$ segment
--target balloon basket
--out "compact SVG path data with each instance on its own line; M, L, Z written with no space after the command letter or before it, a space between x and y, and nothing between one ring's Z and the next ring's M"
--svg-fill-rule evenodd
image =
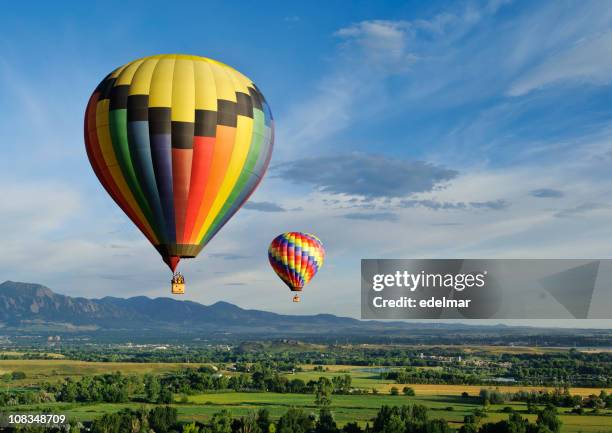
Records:
M298 303L301 302L301 299L299 295L294 295L293 297L293 301L294 303Z
M171 293L175 295L185 294L185 284L183 283L172 283L171 289Z

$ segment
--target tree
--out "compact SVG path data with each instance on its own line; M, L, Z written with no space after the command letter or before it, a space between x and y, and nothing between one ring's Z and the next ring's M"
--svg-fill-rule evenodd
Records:
M464 424L477 424L478 422L475 415L471 414L467 414L469 415L465 415L463 421Z
M173 395L171 391L167 388L166 387L160 390L157 401L158 404L171 404L173 401Z
M77 395L77 386L73 379L68 378L62 387L59 398L60 401L69 402L75 402Z
M514 412L510 414L508 421L509 425L509 433L525 433L528 425L528 420L523 419L518 413Z
M538 413L538 409L536 405L535 406L532 402L528 402L527 405L527 413L531 414Z
M418 404L415 404L412 408L412 417L415 421L419 422L424 423L427 421L428 417L428 410L426 406Z
M488 416L487 412L483 409L479 408L476 408L473 412L473 416L475 417L476 423L476 424L480 423L481 420L488 417Z
M296 408L291 408L282 416L281 416L278 422L277 433L306 433L313 429L313 419L306 414L302 409Z
M543 425L533 424L529 424L527 429L527 433L552 433L551 430L547 427Z
M346 424L345 424L342 430L343 433L363 433L363 431L356 422L351 422Z
M254 412L250 412L245 416L243 416L238 419L234 420L232 427L233 433L262 433L260 428L257 422L256 416Z
M137 418L139 421L140 427L140 431L139 429L138 433L149 433L150 431L150 427L148 418L149 412L146 408L142 407L133 412L133 416Z
M482 426L478 433L526 433L529 427L540 433L535 425L530 425L528 421L524 419L517 413L512 413L507 421L505 420L494 423L487 423ZM462 431L460 429L460 433L466 433L468 432Z
M427 422L425 428L427 433L450 433L451 431L446 420L442 419L434 419Z
M106 414L101 417L96 419L92 422L91 431L93 433L114 433L118 431L119 426L118 426L120 418L118 414Z
M382 405L378 411L373 421L373 431L378 432L382 432L387 424L388 424L392 416L400 414L397 407L391 407L386 405Z
M342 394L348 394L351 390L352 379L350 375L343 375L339 376L334 376L332 379L333 388L335 393Z
M458 433L478 433L478 429L476 425L472 423L467 423L469 424L464 424L458 431Z
M504 420L496 423L489 423L483 424L479 430L479 433L510 433L510 428L508 422Z
M146 400L152 403L158 402L159 396L161 390L161 386L157 377L148 373L145 377L145 394Z
M270 418L270 414L267 409L263 408L258 411L256 421L262 433L271 433L271 427L275 427L274 426Z
M399 390L398 388L394 386L395 387L391 387L390 392L391 395L395 396L399 395Z
M26 378L26 373L25 373L21 371L15 371L11 373L11 376L12 380L21 380Z
M411 387L405 386L402 391L404 395L409 396L415 396L415 392L413 388Z
M210 433L232 433L232 421L231 414L226 410L221 410L223 411L214 414L211 419L210 426Z
M331 395L333 391L333 387L332 382L328 378L324 377L320 377L315 386L315 404L320 407L329 407L331 404Z
M151 413L147 414L146 410L133 411L127 408L116 413L110 414L106 414L99 418L93 421L90 432L95 433L145 433L149 432L149 421L147 418ZM169 431L160 423L160 427L154 431L160 433L165 433Z
M169 432L171 428L177 424L177 409L167 406L161 407L156 407L149 412L148 419L149 424L153 430L157 433L165 433Z
M537 425L542 425L546 427L554 433L559 433L561 430L562 422L557 415L557 411L555 407L551 405L548 405L539 413L536 422Z
M316 433L337 433L338 429L337 425L330 410L324 407L320 409L319 417L316 424Z
M200 428L194 422L190 424L186 424L183 428L182 433L200 433Z
M393 414L385 424L381 432L382 433L405 433L405 424L399 415Z

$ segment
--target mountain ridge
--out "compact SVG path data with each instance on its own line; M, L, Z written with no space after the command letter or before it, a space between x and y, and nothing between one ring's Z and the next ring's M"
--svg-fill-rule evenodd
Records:
M48 287L38 284L17 282L8 280L0 284L0 322L6 326L18 328L35 321L39 324L47 322L56 324L60 321L77 326L95 326L105 329L138 329L144 325L148 327L174 328L182 324L205 328L219 327L221 323L224 327L237 328L251 327L258 328L274 328L291 330L306 320L311 324L328 325L358 326L360 321L352 318L321 314L315 315L293 316L258 310L248 310L224 301L219 301L210 305L205 305L189 300L177 300L167 297L150 298L146 296L123 298L109 296L98 298L73 297L56 293Z
M580 334L586 335L585 344L601 345L611 334L611 330L569 330L562 328L541 328L518 326L428 322L366 321L324 313L313 315L287 315L266 311L245 309L222 300L208 306L189 300L178 300L168 297L150 298L146 296L123 298L109 296L93 299L59 294L40 284L6 281L0 284L0 333L19 335L53 335L61 332L91 334L95 332L116 335L121 334L127 338L143 338L158 339L163 337L220 339L233 338L296 338L335 341L339 338L349 341L371 342L392 341L434 341L438 344L455 344L469 341L492 344L540 344L542 335L555 344L575 344L573 338Z

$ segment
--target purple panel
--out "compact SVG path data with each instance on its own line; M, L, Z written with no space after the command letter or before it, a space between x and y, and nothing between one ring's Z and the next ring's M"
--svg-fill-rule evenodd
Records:
M173 189L172 167L171 144L171 134L151 134L151 150L156 182L166 225L166 232L169 236L169 243L176 243L176 234L174 204Z

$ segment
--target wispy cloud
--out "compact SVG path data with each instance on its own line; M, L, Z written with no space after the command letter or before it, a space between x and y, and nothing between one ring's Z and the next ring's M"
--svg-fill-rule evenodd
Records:
M343 218L355 220L373 221L377 221L394 222L398 220L398 215L394 213L388 212L365 212L361 213L349 213L342 215Z
M269 202L265 202L247 201L243 206L244 209L259 211L264 212L286 212L286 209L279 205L275 203Z
M248 259L251 256L233 253L213 253L208 255L213 258L217 258L225 260L229 260L231 261Z
M540 189L536 189L529 192L530 195L534 197L541 198L560 198L564 196L564 192L556 189L548 188L542 188Z
M333 57L334 61L329 70L319 81L307 100L298 101L279 125L278 140L288 144L287 151L280 150L282 159L293 156L301 150L323 144L331 137L345 129L359 118L366 118L373 112L384 110L386 95L386 79L399 74L405 74L416 58L410 50L408 39L414 25L409 22L376 20L357 23L337 30L334 35L340 42Z
M507 93L511 96L520 96L544 87L569 81L573 81L601 85L610 84L612 80L612 31L594 35L587 39L579 39L571 46L561 51L544 58L542 62L527 72L513 83Z
M610 209L610 205L599 203L584 203L579 205L562 210L555 213L555 216L561 218L580 217L592 212L606 209Z
M506 201L502 199L478 202L479 201L469 202L445 202L434 200L420 199L422 200L403 200L400 202L400 206L405 208L422 207L433 210L472 210L477 209L500 210L506 209L510 204Z
M64 184L52 181L28 181L16 182L12 180L0 179L0 188L3 197L0 203L0 225L2 229L4 239L13 237L17 238L27 234L31 236L59 228L68 222L73 215L83 209L82 201L77 191Z
M413 24L403 21L394 21L374 20L372 21L363 21L338 30L335 35L343 41L342 52L347 62L351 64L358 58L364 64L383 75L405 72L416 59L415 55L409 51L408 42L408 35L413 29Z

